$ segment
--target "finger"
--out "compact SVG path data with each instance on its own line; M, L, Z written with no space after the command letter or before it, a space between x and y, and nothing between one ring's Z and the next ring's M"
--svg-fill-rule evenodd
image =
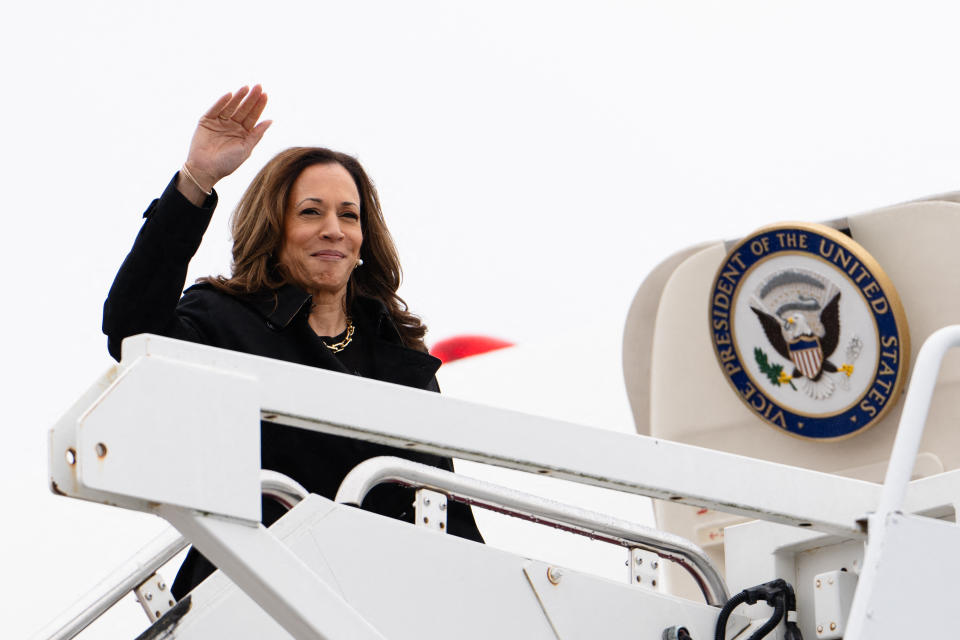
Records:
M256 105L262 93L261 85L257 84L252 89L230 118L239 123L243 123L249 114ZM244 127L248 129L251 127Z
M235 93L217 115L218 118L225 119L229 119L234 113L244 97L248 93L249 89L247 86L243 86Z
M250 130L256 125L265 108L267 101L267 95L263 92L258 98L256 102L242 122L242 125L245 129Z
M251 132L251 136L253 141L254 146L259 143L265 132L269 127L272 123L272 120L265 120L257 125Z
M218 99L215 103L204 115L204 117L211 118L216 118L232 96L232 93L227 93Z

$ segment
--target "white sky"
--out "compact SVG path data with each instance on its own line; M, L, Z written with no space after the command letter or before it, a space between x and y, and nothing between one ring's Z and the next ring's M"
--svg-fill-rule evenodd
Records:
M4 433L2 587L6 637L19 637L38 627L115 564L101 549L136 548L144 539L126 539L126 517L47 494L45 432L109 361L99 328L102 300L141 222L140 213L182 163L194 122L216 97L245 83L262 82L271 98L266 115L276 122L246 165L220 185L221 208L191 269L190 279L229 269L228 215L240 192L265 159L288 145L319 144L357 154L377 183L405 268L404 297L430 326L433 340L460 333L485 333L528 344L563 334L571 378L594 375L579 364L595 333L618 334L633 294L648 271L668 254L702 240L738 237L765 223L788 219L823 220L958 187L960 162L957 8L955 2L771 2L767 0L624 2L317 2L264 4L237 0L229 2L25 2L4 11L0 32L4 77L2 166L6 247L0 258L9 281L2 322ZM535 365L507 382L538 394ZM71 543L75 537L96 537L101 550L91 555Z

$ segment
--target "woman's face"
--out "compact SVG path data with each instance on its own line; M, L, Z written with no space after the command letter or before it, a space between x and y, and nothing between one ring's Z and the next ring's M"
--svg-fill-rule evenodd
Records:
M363 237L360 222L360 195L352 177L341 164L321 164L311 166L304 170L293 184L284 219L284 237L279 259L297 282L312 294L343 294L358 260Z

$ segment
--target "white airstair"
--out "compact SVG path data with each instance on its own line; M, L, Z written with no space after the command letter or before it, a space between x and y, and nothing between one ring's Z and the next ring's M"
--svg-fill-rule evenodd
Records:
M99 589L35 637L69 639L132 588L157 619L141 638L694 638L814 638L885 639L951 635L956 576L960 574L960 531L953 521L960 492L960 469L910 481L940 364L947 350L960 344L960 326L934 332L917 357L884 485L643 436L623 434L477 405L431 393L149 335L125 340L122 362L94 383L50 432L51 488L62 495L157 514L180 532L162 535ZM260 420L485 463L754 518L726 531L726 581L700 548L677 536L398 459L373 459L357 467L345 480L335 502L304 492L294 483L259 470ZM447 499L499 511L623 546L631 581L615 582L444 534ZM189 541L220 569L177 604L154 571ZM417 527L355 509L367 490L383 481L417 486ZM653 587L650 568L667 561L678 563L700 586L696 601L666 594ZM261 490L293 508L268 530L260 524ZM760 600L773 607L732 607Z

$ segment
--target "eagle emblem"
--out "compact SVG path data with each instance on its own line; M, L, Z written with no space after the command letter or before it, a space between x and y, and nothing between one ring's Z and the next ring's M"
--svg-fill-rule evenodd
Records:
M731 245L716 272L709 298L709 324L713 348L722 374L743 403L761 420L783 431L802 438L829 440L848 437L877 423L894 404L901 389L909 355L909 334L904 311L892 283L869 253L845 233L823 225L807 223L786 223L764 227Z
M799 379L806 393L814 399L828 398L835 392L838 380L833 374L840 373L847 379L854 372L853 362L843 363L839 367L831 360L838 346L840 334L840 304L841 292L838 287L818 273L801 269L789 269L774 274L761 284L755 293L750 308L760 322L768 342L778 354L792 364L792 373L786 374L781 366L772 382L778 385L788 383L795 388L793 381ZM770 366L765 353L760 349L755 355L762 372L769 376ZM859 354L856 345L858 338L854 337L846 355L851 362Z

